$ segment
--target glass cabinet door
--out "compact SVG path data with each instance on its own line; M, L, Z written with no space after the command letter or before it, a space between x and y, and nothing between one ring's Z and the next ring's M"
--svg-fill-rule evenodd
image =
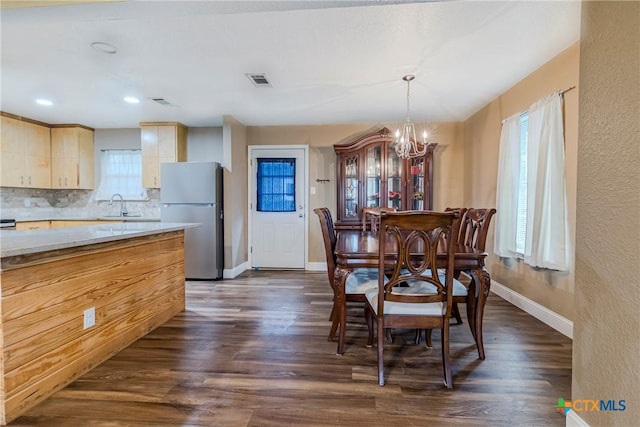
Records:
M381 177L381 157L382 151L380 145L367 149L365 154L366 168L366 207L380 207Z
M387 196L386 207L391 207L399 210L403 210L402 201L402 196L403 192L402 185L402 161L398 156L392 144L389 144L387 151Z
M422 157L410 159L410 180L409 195L411 203L410 204L410 209L417 210L424 210L424 190L425 192L424 183L424 158Z
M345 209L344 216L345 219L354 218L358 218L359 190L358 161L358 154L345 159L344 188L345 195L344 208Z

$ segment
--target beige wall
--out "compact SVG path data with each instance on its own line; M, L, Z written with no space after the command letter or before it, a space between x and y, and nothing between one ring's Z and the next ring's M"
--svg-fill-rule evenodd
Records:
M312 210L317 207L329 207L335 218L337 205L336 196L337 187L336 180L336 158L333 145L349 142L358 137L386 126L392 129L392 125L380 124L363 124L357 125L278 126L247 127L247 141L249 145L293 145L298 144L309 145L310 187L316 187L316 195L309 194L309 207L308 211L309 229L309 262L326 262L319 221ZM448 206L460 206L463 199L462 165L463 157L462 124L458 123L442 123L438 124L430 124L432 139L438 143L434 158L434 209L443 209ZM316 179L330 179L329 183L316 183Z
M572 247L575 248L575 226L577 171L578 93L580 47L576 43L531 74L475 114L464 123L464 205L470 207L495 207L499 143L502 120L516 113L527 110L532 103L552 92L575 86L577 87L564 95L566 174L569 217ZM555 272L547 270L536 270L520 261L501 259L493 254L493 245L495 221L493 221L487 240L487 250L490 254L487 261L487 265L493 279L530 299L571 320L575 317L573 300L574 268L569 272Z
M223 116L223 142L224 172L223 178L224 198L224 269L231 269L236 268L248 260L247 251L247 227L248 197L247 183L248 171L246 129L243 125L231 116Z
M640 262L639 256L640 242L640 188L640 2L590 2L582 3L582 27L580 61L580 124L578 156L577 238L575 283L576 291L576 317L574 326L572 399L610 400L626 399L626 412L579 412L579 416L591 426L630 426L640 424Z

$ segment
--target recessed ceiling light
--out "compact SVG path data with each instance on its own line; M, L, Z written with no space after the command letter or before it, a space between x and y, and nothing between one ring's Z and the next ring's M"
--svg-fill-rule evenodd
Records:
M98 51L108 54L114 54L117 52L117 48L114 46L110 44L103 42L93 42L92 44L91 42L91 47Z
M37 99L35 102L40 105L47 106L49 106L53 105L53 102L49 100L45 99Z
M128 103L134 104L138 104L140 102L138 98L133 97L129 96L125 97L124 96L124 101Z

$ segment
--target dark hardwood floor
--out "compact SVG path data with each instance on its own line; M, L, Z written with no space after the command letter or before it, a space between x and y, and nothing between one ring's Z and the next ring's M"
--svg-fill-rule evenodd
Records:
M414 331L395 331L394 344L385 347L387 386L377 386L376 348L365 348L367 334L361 308L350 308L345 355L336 356L336 344L327 340L331 299L326 273L250 271L233 280L187 283L187 310L57 393L10 424L14 426L439 426L565 426L565 417L553 409L559 397L570 398L571 376L571 340L496 296L489 296L485 316L485 338L486 360L480 362L467 324L451 327L451 346L454 389L446 390L442 383L439 331L434 331L432 349L412 344Z

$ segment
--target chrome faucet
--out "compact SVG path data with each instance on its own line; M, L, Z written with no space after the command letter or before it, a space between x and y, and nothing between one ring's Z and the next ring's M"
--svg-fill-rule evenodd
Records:
M121 204L120 209L120 216L127 216L128 212L125 201L121 194L117 193L114 193L109 202L109 205L112 205L115 198L119 196Z

